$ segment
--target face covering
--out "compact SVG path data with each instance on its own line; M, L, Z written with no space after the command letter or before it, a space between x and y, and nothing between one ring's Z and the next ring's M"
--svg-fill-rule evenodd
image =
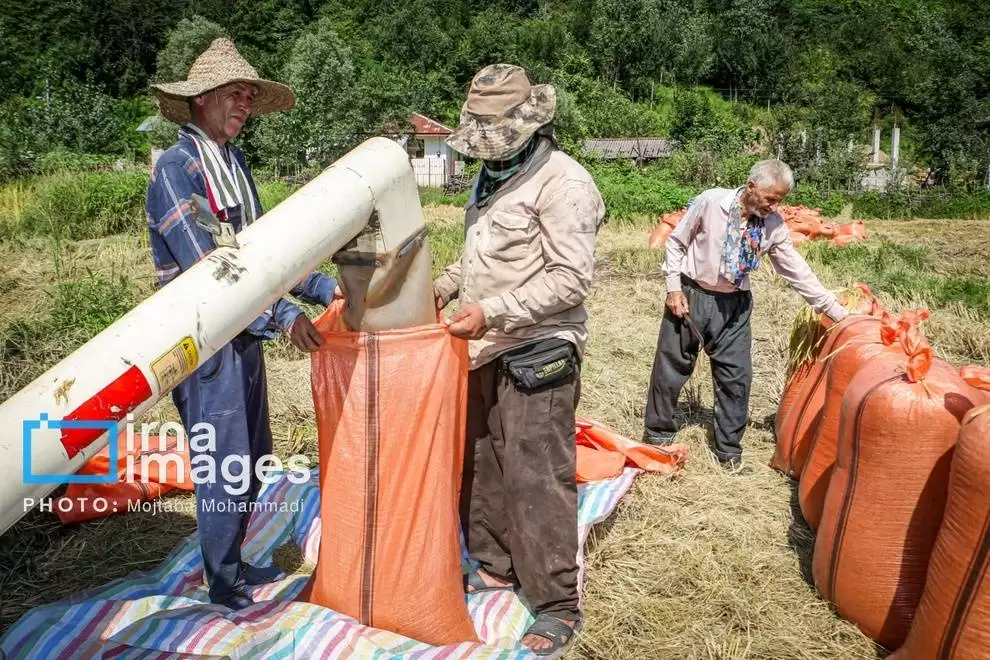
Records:
M485 160L481 169L480 182L478 193L478 201L482 201L493 194L501 185L519 171L535 150L539 142L539 137L535 136L519 149L500 160L494 161Z

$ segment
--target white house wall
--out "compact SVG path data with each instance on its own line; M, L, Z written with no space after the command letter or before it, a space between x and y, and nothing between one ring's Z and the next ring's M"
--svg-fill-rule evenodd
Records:
M421 136L424 147L424 158L414 158L410 160L413 167L418 185L422 187L442 187L449 179L452 174L460 174L463 170L463 162L459 160L459 155L445 143L445 136Z

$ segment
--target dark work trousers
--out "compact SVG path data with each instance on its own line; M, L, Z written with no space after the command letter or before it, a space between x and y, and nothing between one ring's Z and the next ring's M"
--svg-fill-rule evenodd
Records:
M461 508L462 525L469 554L490 575L520 584L522 597L534 614L545 613L572 620L579 617L575 411L580 394L580 374L574 374L537 392L521 391L497 360L469 372L467 415L467 442Z
M704 348L710 360L714 389L714 440L716 457L722 461L739 458L742 452L741 439L747 424L752 378L751 346L752 340L750 321L752 306L751 292L718 293L705 290L688 278L682 278L683 292L687 299L690 317L704 340ZM702 344L686 321L677 318L665 307L651 378L645 416L645 427L654 432L675 432L674 413L680 392L692 373Z
M197 522L205 573L211 600L221 599L244 586L241 568L241 548L251 513L248 504L254 501L261 487L256 471L258 460L273 451L262 340L243 333L223 347L173 391L173 398L187 434L197 503ZM215 447L207 447L203 429L195 426L201 423L211 424L215 431ZM207 470L199 456L208 456L214 465L212 483L203 483Z

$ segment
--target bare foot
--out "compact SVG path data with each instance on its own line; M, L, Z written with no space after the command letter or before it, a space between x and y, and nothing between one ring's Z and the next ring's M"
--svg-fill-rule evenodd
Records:
M551 641L544 637L534 634L526 634L522 640L522 644L534 650L549 649L553 644ZM572 621L562 620L563 623L567 625L573 630L576 622Z
M512 586L512 583L507 581L496 578L479 569L477 573L481 578L487 587L499 588ZM469 585L467 589L467 593L471 593L477 590L474 587Z

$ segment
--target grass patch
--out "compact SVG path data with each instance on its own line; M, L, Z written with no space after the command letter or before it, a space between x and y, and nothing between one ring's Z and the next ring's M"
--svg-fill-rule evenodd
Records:
M91 273L85 278L58 282L47 292L47 299L39 301L38 309L31 313L18 316L0 328L0 399L6 399L125 314L140 301L133 281L123 274L104 275Z
M588 167L603 198L610 223L620 226L654 224L658 215L682 209L700 190L681 186L674 182L664 170L654 166L638 168L625 164L609 164L599 163Z
M133 170L122 172L62 172L27 182L16 182L6 185L0 195L0 238L40 236L52 236L70 240L99 238L129 231L138 231L145 226L145 207L148 176L146 172Z
M453 195L445 194L440 188L430 187L420 187L419 190L420 203L425 206L428 205L451 205L463 208L467 204L470 197L470 190L465 190Z
M464 229L462 225L449 224L445 225L429 224L428 229L428 239L431 252L432 262L431 268L434 279L448 266L459 260L463 249L464 237Z
M851 245L842 249L833 248L824 241L813 242L805 249L809 262L826 266L838 277L850 285L859 281L866 282L881 299L885 295L893 299L918 301L934 309L944 309L955 304L962 305L984 319L990 318L990 282L983 278L938 273L938 260L928 246L900 244L881 238L876 240Z
M990 218L990 192L948 192L936 189L924 190L913 190L884 192L869 192L856 196L854 200L854 212L856 217L870 219L900 219L904 218L953 219L983 219Z
M258 185L258 193L263 211L265 212L269 211L279 204L301 187L297 185L292 185L280 180L269 180Z
M660 278L665 252L661 250L635 247L617 247L611 248L599 249L596 265L596 272L598 277L653 278Z

